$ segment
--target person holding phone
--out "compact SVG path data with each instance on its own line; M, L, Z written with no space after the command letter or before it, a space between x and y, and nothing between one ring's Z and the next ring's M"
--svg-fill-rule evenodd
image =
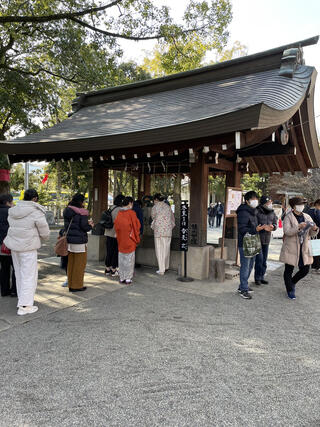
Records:
M89 213L84 207L85 196L81 194L75 194L63 213L64 221L64 229L69 230L67 234L68 250L68 263L67 270L69 291L74 292L85 291L87 288L83 286L85 269L87 261L87 247L88 237L87 233L92 230L94 224L92 220L88 219Z
M295 290L297 283L307 275L313 262L313 258L310 253L309 246L309 241L310 237L316 236L319 230L317 226L309 215L303 212L305 207L305 199L299 197L295 197L289 200L289 203L292 209L284 218L283 226L284 232L283 243L279 260L285 264L284 277L284 281L288 297L293 300L296 299ZM298 268L298 272L293 276L294 267Z

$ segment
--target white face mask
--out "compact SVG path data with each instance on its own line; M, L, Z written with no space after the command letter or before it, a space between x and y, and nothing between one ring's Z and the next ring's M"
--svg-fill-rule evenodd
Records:
M296 205L295 208L296 211L300 213L302 213L305 207L304 205Z
M251 206L249 207L256 208L258 205L258 200L250 200L249 205Z
M266 209L271 211L273 208L273 204L271 203L267 205L265 205L265 207Z

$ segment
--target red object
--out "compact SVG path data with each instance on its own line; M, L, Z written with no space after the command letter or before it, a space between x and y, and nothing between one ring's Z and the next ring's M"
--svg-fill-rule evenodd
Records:
M131 210L127 210L119 211L116 218L114 222L114 228L116 232L119 252L124 253L130 253L136 250L136 246L140 241L139 232L140 234L140 223L134 211L130 209Z
M279 228L282 228L283 227L282 222L281 218L280 220L279 218Z
M1 254L7 255L11 255L11 250L3 243L2 242L1 249Z
M4 181L9 182L10 180L10 171L6 169L0 169L0 181Z
M48 174L46 173L42 181L41 180L41 184L44 184L48 179Z

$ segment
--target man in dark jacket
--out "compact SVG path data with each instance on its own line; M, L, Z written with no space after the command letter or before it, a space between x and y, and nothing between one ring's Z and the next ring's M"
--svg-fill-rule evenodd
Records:
M16 286L16 282L12 259L11 255L8 255L0 253L0 280L1 296L7 296L11 294L11 296L17 296ZM0 196L0 248L7 234L9 227L8 218L8 214L9 208L13 206L13 197L9 194L5 194ZM11 276L11 290L10 287L10 274Z
M253 191L248 191L244 197L245 203L241 204L236 211L237 215L238 231L238 247L240 255L240 285L238 291L243 299L250 299L252 298L250 294L253 290L248 287L248 280L252 271L255 259L255 257L250 258L244 257L243 242L244 235L248 233L254 235L264 229L265 227L258 224L257 211L258 201L258 197L257 193Z
M216 226L219 227L221 226L221 220L222 216L224 213L224 208L223 204L219 201L216 207Z
M264 224L265 228L259 232L260 236L261 244L261 252L256 256L255 267L255 284L259 286L259 285L264 284L268 284L264 277L266 272L267 267L267 263L268 253L271 237L271 232L277 228L278 219L272 207L272 200L266 196L261 196L260 203L257 209L258 213L257 212L258 224L263 226Z
M214 205L214 203L210 203L210 206L208 208L208 216L209 228L214 227L214 219L216 215L216 211L217 205Z

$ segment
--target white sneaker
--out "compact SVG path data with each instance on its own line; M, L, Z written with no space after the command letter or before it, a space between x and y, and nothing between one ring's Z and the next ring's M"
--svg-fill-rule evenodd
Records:
M30 314L34 313L38 311L38 306L28 306L24 307L20 306L17 312L18 315L23 315Z
M158 271L155 272L159 275L164 275L164 272L162 272L158 270Z

